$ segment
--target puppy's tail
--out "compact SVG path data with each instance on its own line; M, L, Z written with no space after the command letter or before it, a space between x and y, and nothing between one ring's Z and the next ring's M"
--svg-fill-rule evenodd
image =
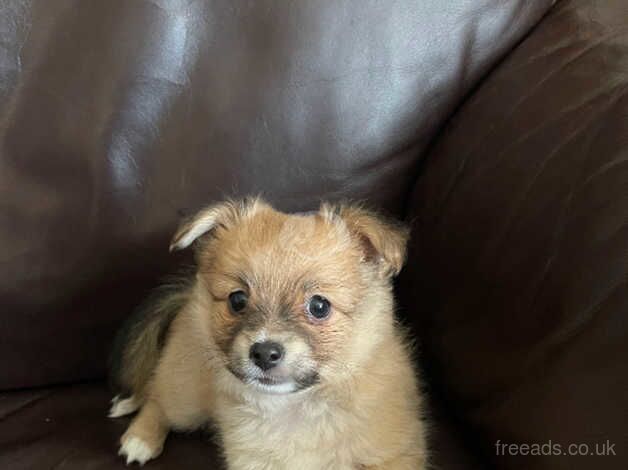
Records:
M174 280L157 289L125 322L115 338L109 361L109 374L110 386L116 395L116 399L123 397L132 397L136 405L144 402L146 387L154 371L166 341L171 323L188 299L191 283L189 277Z

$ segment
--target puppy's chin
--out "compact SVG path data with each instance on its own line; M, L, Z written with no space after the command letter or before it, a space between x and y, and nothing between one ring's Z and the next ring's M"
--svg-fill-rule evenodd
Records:
M278 395L291 394L301 390L295 382L291 380L280 382L268 382L254 378L253 380L245 382L246 386L250 387L254 390L262 393Z

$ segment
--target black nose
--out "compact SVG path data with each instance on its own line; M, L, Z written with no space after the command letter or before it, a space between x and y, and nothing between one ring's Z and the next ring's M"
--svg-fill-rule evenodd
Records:
M268 370L278 365L284 357L284 349L280 344L273 342L267 341L265 342L259 342L252 345L250 349L250 357L253 362L264 371Z

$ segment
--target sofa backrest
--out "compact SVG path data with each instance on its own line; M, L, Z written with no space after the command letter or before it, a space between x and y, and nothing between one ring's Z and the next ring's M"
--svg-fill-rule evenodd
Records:
M173 0L43 1L4 0L0 6L0 247L0 390L103 377L107 348L117 325L157 281L183 259L167 255L168 240L180 217L222 197L261 193L282 209L299 210L315 208L321 199L360 198L402 217L405 199L413 184L425 147L468 90L535 24L550 4L550 0L384 2L356 0L295 1Z

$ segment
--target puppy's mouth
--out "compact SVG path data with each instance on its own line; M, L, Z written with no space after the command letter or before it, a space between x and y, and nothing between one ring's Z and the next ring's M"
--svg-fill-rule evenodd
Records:
M284 384L290 382L289 380L284 379L280 379L272 377L262 377L264 376L260 377L253 378L253 381L259 382L260 384L265 385L279 385Z
M312 372L301 377L283 376L277 376L265 373L246 373L228 364L227 368L233 375L245 384L252 387L261 392L273 394L285 394L298 392L309 388L319 382L319 376L317 372Z

